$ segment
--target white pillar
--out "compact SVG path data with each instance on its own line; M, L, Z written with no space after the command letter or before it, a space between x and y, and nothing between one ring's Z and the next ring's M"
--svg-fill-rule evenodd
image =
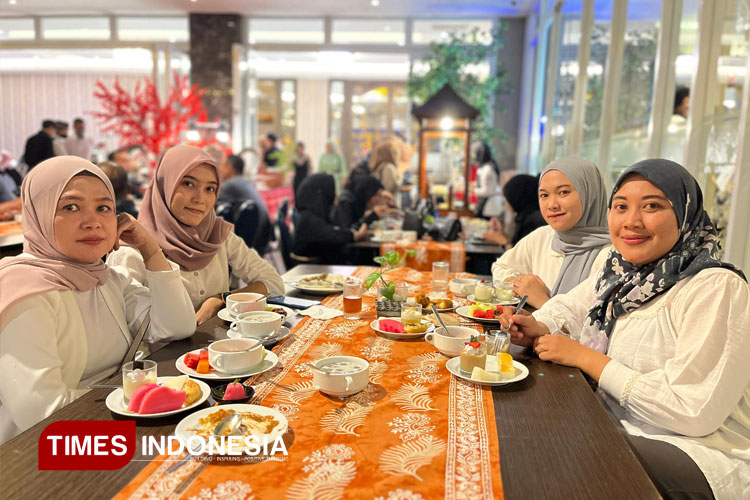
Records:
M578 70L574 90L574 101L572 114L568 133L569 137L568 142L569 146L568 153L576 156L580 155L583 136L583 132L585 117L587 83L588 77L587 69L589 64L591 48L591 34L593 27L593 18L594 0L584 0L581 21L581 35L577 58Z
M538 34L538 16L534 10L527 18L525 23L523 69L520 93L520 114L518 134L518 144L516 158L516 169L520 172L527 172L529 168L530 137L530 129L532 121L533 93L533 81L535 58L538 53L538 45L532 49L531 43Z
M328 80L322 79L298 79L296 89L296 114L297 120L296 139L305 142L306 151L311 160L313 170L317 171L319 156L324 152L326 143L329 138L329 111Z
M554 123L553 116L555 101L556 82L559 77L559 70L560 34L562 21L561 14L562 2L557 2L554 7L554 15L549 42L549 58L547 62L544 97L544 111L547 118L547 122L544 129L544 136L542 140L542 163L539 170L541 171L547 163L552 160L551 145L552 137L551 130Z

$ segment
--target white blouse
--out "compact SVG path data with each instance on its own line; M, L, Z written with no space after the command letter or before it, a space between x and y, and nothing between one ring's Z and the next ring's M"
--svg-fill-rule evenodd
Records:
M170 271L157 272L147 271L151 286L150 290L129 278L115 268L110 268L106 283L87 292L53 291L27 297L10 306L5 313L9 319L0 337L0 444L30 427L87 392L86 386L110 375L117 370L145 315L150 311L151 323L144 340L151 343L188 337L195 331L195 313L179 278L177 266ZM92 322L96 318L103 319L101 324Z
M285 290L283 280L273 266L259 256L255 250L250 248L234 233L230 232L214 257L204 268L194 271L180 270L183 284L189 295L195 309L199 308L206 299L217 294L229 291L229 265L233 274L248 283L257 282L262 282L272 294L283 295ZM133 248L123 246L117 251L110 254L106 263L111 266L121 266L134 279L148 286L148 280L145 274L145 267L140 252Z
M556 231L551 227L546 225L538 228L523 238L512 248L495 261L492 267L493 282L496 286L515 274L535 274L545 283L548 297L562 267L565 255L552 249L552 243ZM589 276L595 276L604 265L612 245L605 245L599 252L591 268Z
M609 343L607 355L612 358L601 374L598 392L610 414L629 434L670 443L688 454L703 472L716 497L729 499L750 498L750 348L750 287L736 274L726 269L710 268L673 286L670 290L637 309L617 319ZM555 296L533 315L554 333L561 333L564 326L573 339L578 340L588 309L593 303L595 278L589 278L568 293Z

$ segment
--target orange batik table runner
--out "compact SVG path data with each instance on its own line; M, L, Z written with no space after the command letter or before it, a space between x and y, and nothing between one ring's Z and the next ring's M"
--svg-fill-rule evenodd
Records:
M502 498L498 443L491 390L454 378L445 367L447 359L424 340L390 340L380 336L368 326L375 317L374 288L364 295L362 320L317 320L306 318L295 327L293 334L275 349L280 361L275 368L246 381L257 389L252 403L272 407L287 416L293 439L284 458L246 464L189 462L169 475L165 472L179 457L157 457L115 498L140 499L182 498L199 499L248 499L253 498L320 499L359 498L380 499L481 499ZM313 388L312 374L304 362L335 355L361 356L370 362L370 383L364 391L347 398L328 397ZM430 274L403 267L387 274L390 279L406 281L413 287L429 292ZM328 307L342 308L342 296L328 297L324 302ZM358 268L355 274L364 279L374 268ZM293 388L294 393L280 388L271 381ZM184 492L175 494L179 485Z

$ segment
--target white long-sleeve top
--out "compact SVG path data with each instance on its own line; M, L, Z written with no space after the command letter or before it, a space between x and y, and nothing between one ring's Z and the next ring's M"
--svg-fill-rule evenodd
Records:
M501 211L502 205L500 193L499 178L491 163L486 163L477 170L477 186L474 192L477 197L484 198L488 198L481 215L488 217L499 216Z
M106 283L86 292L52 291L24 298L6 310L9 319L0 336L0 444L42 420L86 392L86 386L112 374L120 365L147 312L151 312L151 323L144 339L149 343L186 338L194 333L196 325L195 314L188 296L181 283L177 266L170 271L157 272L147 271L151 286L150 290L111 267ZM100 322L91 320L98 317Z
M612 359L601 374L598 392L610 414L629 434L670 443L688 454L703 472L716 497L729 499L750 498L750 336L750 287L736 274L726 269L710 268L678 283L665 293L617 320L609 341L607 355ZM555 296L533 315L554 333L561 333L563 326L577 341L589 308L594 302L594 278L589 278L568 293Z
M496 286L515 274L533 274L539 276L546 286L548 297L562 267L565 255L552 249L552 244L555 234L554 229L546 225L538 228L523 238L513 247L496 260L491 269L493 278L493 282ZM605 263L612 245L605 245L600 251L591 268L589 276L595 276Z
M233 274L248 283L262 282L270 292L280 295L284 294L285 289L283 281L278 272L253 249L249 248L236 234L230 232L209 264L197 271L180 270L183 284L189 295L195 309L199 308L206 299L217 294L229 291L229 265ZM148 278L141 254L135 248L122 246L119 250L110 254L107 260L108 265L121 267L132 278L148 286Z

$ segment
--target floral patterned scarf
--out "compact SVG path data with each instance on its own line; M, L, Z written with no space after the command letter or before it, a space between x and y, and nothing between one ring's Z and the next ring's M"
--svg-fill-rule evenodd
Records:
M670 201L675 212L680 232L678 241L669 252L657 260L641 266L629 264L615 248L610 252L605 266L598 278L595 290L596 300L585 321L581 336L581 343L600 352L606 352L609 339L617 319L667 291L681 280L688 278L707 268L720 267L732 270L746 280L742 271L720 260L717 228L703 208L701 191L697 182L688 171L678 164L665 159L649 159L637 163L625 170L616 183L609 201L611 209L612 199L624 180L631 174L639 174L660 189Z

